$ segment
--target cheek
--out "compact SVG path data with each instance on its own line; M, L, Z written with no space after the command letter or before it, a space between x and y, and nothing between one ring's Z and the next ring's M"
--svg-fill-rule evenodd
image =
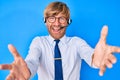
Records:
M49 27L53 24L47 23L46 22L46 26L49 30L51 28Z
M61 25L68 26L68 22L67 22Z
M62 33L65 33L66 32L66 28L65 27L62 31Z

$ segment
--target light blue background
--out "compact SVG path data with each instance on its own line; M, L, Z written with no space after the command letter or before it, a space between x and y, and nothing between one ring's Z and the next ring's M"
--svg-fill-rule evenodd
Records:
M30 44L32 40L35 36L47 35L48 33L43 21L43 14L44 8L51 2L56 0L0 0L0 64L6 63L10 63L14 60L12 56L8 50L7 45L10 43L14 45L17 49L22 57L25 58L27 54L29 47ZM120 1L118 0L58 0L65 2L69 7L71 11L71 19L73 20L72 24L68 27L67 34L67 35L72 36L78 36L82 38L88 42L92 47L96 47L95 46L99 38L100 32L101 29L104 24L107 24L109 27L109 33L107 38L107 42L111 45L113 45L120 46ZM114 65L112 69L107 69L103 77L98 76L98 71L99 70L90 68L83 60L81 72L81 80L120 80L120 54L115 54L115 57L116 55L118 61ZM5 70L6 71L0 70L0 80L5 80L5 77L8 75L9 71ZM37 80L37 76L36 75L33 79L33 80Z

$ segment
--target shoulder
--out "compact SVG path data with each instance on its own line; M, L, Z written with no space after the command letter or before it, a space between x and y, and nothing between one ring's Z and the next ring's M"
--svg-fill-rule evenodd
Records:
M75 36L73 37L67 37L67 42L70 43L74 44L75 45L83 45L87 43L85 40L80 37Z
M48 36L38 36L34 37L32 41L40 41L48 38Z
M33 38L32 43L37 43L37 44L48 39L48 36L37 36Z
M76 41L80 42L81 41L85 41L80 37L75 36L73 37L68 37L67 36L68 40L72 41Z

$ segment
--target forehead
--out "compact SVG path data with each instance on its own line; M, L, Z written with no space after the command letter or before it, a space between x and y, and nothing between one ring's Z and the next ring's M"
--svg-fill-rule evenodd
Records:
M66 15L61 13L57 14L52 16L59 17L66 17Z

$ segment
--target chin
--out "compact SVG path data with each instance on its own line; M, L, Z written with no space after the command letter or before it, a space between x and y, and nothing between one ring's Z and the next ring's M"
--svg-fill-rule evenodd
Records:
M54 39L59 39L63 37L64 36L53 36Z

